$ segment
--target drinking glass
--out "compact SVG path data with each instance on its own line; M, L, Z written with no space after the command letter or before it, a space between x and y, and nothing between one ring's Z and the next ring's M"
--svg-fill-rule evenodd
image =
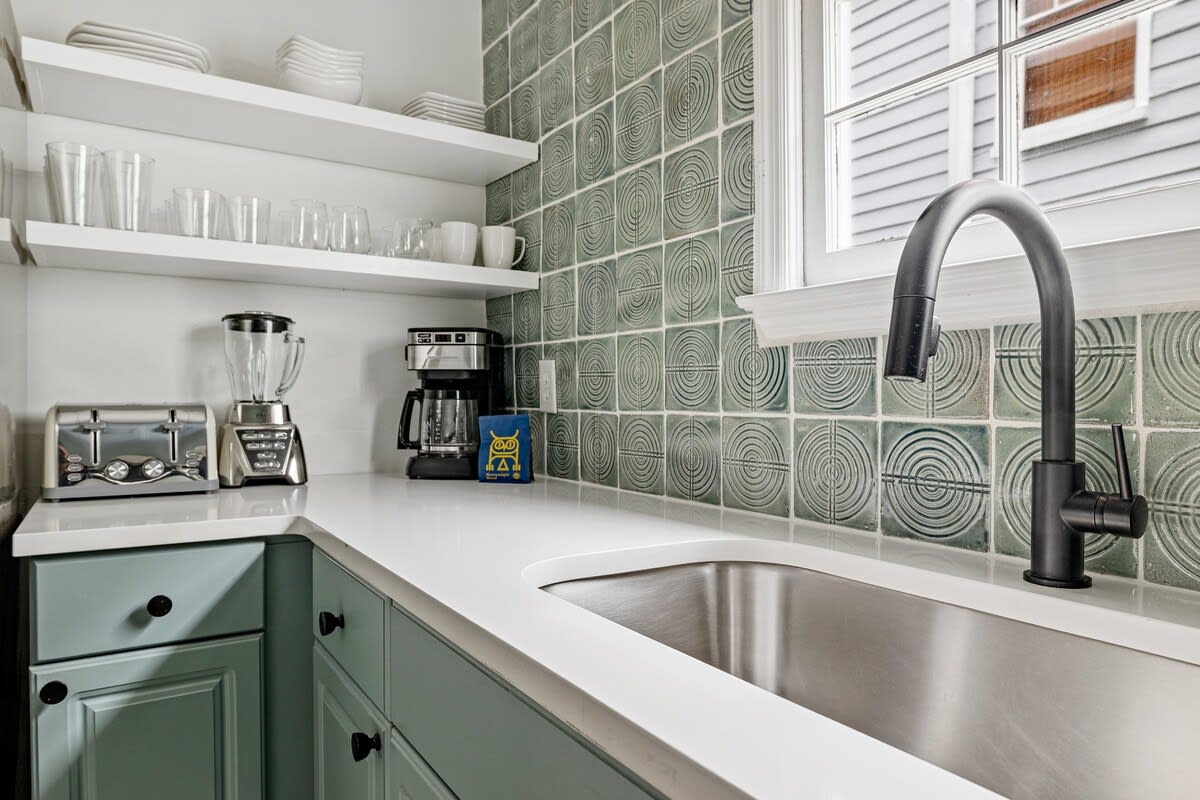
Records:
M106 199L108 224L111 228L130 231L148 231L149 215L154 159L132 151L115 150L104 152Z
M221 237L223 230L223 220L225 207L224 198L218 193L209 189L187 188L178 188L173 191L174 206L173 211L176 230L180 235L210 239L216 239Z
M254 243L268 243L271 214L270 202L263 198L250 195L238 195L229 201L232 241Z
M372 253L381 256L394 256L393 246L394 230L393 226L385 226L380 233L373 238L373 246Z
M347 206L333 208L331 228L331 249L337 251L364 254L370 252L371 240L366 208Z
M427 260L431 258L431 251L433 222L419 217L397 221L394 226L393 243L393 255L397 257Z
M292 208L289 238L289 244L294 247L323 250L328 249L329 219L327 207L323 202L310 200L296 200L291 203Z
M46 146L47 170L52 207L57 222L66 224L96 226L100 224L100 182L103 164L101 153L94 147L66 142L48 142Z

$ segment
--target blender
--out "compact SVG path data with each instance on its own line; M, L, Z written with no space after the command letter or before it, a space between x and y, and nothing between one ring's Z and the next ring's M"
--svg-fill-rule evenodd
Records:
M247 311L223 316L226 362L234 402L221 433L218 464L221 487L239 487L249 483L304 484L307 476L300 435L283 400L298 376L303 360L305 340L294 333L294 322L290 318L262 311Z

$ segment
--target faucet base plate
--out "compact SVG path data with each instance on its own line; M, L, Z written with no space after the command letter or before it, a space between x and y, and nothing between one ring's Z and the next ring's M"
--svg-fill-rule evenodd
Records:
M1092 580L1090 576L1085 575L1081 578L1076 580L1065 580L1043 577L1035 574L1031 569L1024 570L1024 579L1028 582L1040 585L1055 588L1076 589L1089 588L1092 584Z

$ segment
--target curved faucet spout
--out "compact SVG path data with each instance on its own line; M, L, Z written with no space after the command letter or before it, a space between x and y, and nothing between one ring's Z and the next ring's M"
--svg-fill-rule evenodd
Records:
M1075 458L1074 300L1069 272L1061 245L1046 216L1032 199L1015 187L992 180L969 180L950 188L934 200L915 222L902 254L896 278L892 315L884 375L892 380L924 380L928 358L936 345L937 329L933 313L940 270L952 237L968 219L977 214L989 214L1004 223L1017 237L1033 269L1040 302L1042 369L1042 460L1052 462L1072 462Z

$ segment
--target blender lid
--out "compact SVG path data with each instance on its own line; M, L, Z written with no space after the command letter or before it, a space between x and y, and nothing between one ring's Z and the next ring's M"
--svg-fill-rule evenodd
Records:
M226 315L222 319L228 330L256 333L272 333L289 331L294 324L292 318L263 311L245 311Z

